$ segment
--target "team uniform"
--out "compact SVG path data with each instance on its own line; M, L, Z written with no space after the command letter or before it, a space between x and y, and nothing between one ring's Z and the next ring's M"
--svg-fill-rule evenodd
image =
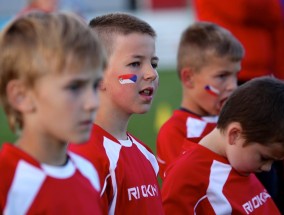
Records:
M100 187L99 178L97 172L91 163L85 159L73 153L68 154L69 157L66 165L56 167L40 163L20 149L8 143L3 145L0 154L0 214L9 215L34 214L62 214L71 215L80 214L84 215L95 214L100 215L102 212L99 193Z
M174 160L182 153L183 149L187 148L185 138L190 141L197 143L206 135L214 129L216 125L218 118L217 116L209 116L203 117L195 114L183 108L178 109L180 110L175 110L172 116L165 123L160 129L157 138L157 159L159 164L160 170L159 174L163 180L165 171L169 164Z
M90 140L85 144L79 146L72 145L70 149L90 160L94 165L97 168L101 182L102 190L101 194L103 201L103 205L105 214L144 214L142 215L153 214L158 215L163 213L162 202L157 178L158 168L158 164L155 157L146 146L129 134L128 134L128 140L121 141L117 139L103 129L99 125L94 125Z
M163 184L162 191L163 204L166 214L172 214L221 215L242 215L246 214L253 215L264 215L271 214L276 215L280 214L271 197L266 190L253 173L247 176L242 176L232 168L227 159L198 144L195 144L168 168L168 174L165 179Z

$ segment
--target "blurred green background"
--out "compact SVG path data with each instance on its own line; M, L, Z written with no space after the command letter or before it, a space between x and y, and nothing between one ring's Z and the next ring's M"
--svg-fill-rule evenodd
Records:
M164 70L159 72L160 84L152 106L149 112L145 114L137 115L133 115L130 120L129 127L129 132L135 136L140 139L150 147L156 154L156 149L155 144L157 132L161 125L166 120L171 116L173 110L179 107L181 99L181 90L180 83L177 76L176 72L173 70ZM7 123L7 120L2 110L0 108L0 145L4 142L13 142L17 137L11 132Z

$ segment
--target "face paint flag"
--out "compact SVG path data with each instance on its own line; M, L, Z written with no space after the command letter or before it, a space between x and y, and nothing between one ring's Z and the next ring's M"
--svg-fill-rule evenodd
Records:
M126 75L121 75L118 77L120 84L126 84L135 83L137 80L137 75L131 74L124 74Z
M212 86L208 85L206 85L205 88L206 91L210 94L214 96L218 96L220 93L220 91Z

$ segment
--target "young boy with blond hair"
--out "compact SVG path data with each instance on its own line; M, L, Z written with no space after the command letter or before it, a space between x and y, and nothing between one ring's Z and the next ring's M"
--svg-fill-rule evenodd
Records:
M241 61L244 55L244 49L240 42L227 30L213 23L207 22L196 22L185 29L180 40L177 57L177 69L182 88L182 99L180 108L174 111L173 115L169 118L159 130L156 143L157 149L157 157L160 169L160 175L163 180L166 168L183 152L183 149L189 147L184 144L185 137L192 142L196 143L205 135L215 128L219 113L226 100L237 87L237 75L241 68Z
M251 80L240 86L230 97L222 109L217 123L217 127L202 139L199 144L195 144L180 157L168 168L166 177L162 188L163 204L166 214L197 214L201 215L216 214L241 214L264 215L270 214L277 215L281 215L271 197L260 181L255 176L255 172L269 171L274 161L279 160L283 160L284 156L284 82L270 77L264 77Z
M26 14L13 21L0 33L0 100L12 129L18 131L19 137L14 144L4 143L0 152L0 214L102 214L99 195L100 185L98 174L92 164L81 156L66 151L68 141L79 143L87 141L90 135L95 112L98 107L98 98L97 91L105 63L103 52L96 36L87 25L75 16L61 13L53 14L36 12Z
M134 114L142 114L146 112L150 109L153 98L158 86L158 75L156 69L158 62L158 58L155 52L155 41L156 33L149 24L134 16L124 13L111 13L94 18L90 23L90 27L98 34L100 39L106 50L108 59L108 63L103 80L100 86L100 97L101 105L98 110L97 115L90 140L85 145L71 147L72 150L88 158L95 166L98 170L101 181L102 189L101 195L103 199L103 206L106 214L163 214L159 185L157 180L158 166L155 157L146 145L129 133L128 134L127 128L130 117Z

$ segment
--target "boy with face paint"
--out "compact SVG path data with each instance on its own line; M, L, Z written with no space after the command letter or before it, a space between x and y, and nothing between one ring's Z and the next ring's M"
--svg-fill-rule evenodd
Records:
M263 215L271 214L276 215L281 214L267 191L263 185L256 177L254 173L268 171L270 170L273 162L277 160L281 161L284 157L284 135L283 131L284 127L284 82L270 77L264 77L251 80L240 86L229 98L220 113L216 128L200 140L199 144L195 144L177 159L167 170L167 174L164 181L162 189L163 204L166 214L175 214L179 215L188 214L208 215L209 214L240 214Z
M103 80L100 86L100 104L94 124L91 139L84 145L71 147L72 150L87 158L94 164L98 171L101 180L103 207L106 214L163 214L161 198L157 179L158 169L158 164L155 157L147 146L139 140L126 131L130 117L134 114L141 114L145 113L150 109L153 98L158 86L158 74L156 70L158 62L158 58L155 53L155 41L156 33L149 24L131 15L123 13L111 13L94 18L90 23L90 26L98 35L105 48L108 60L108 64L104 74Z
M244 55L244 50L240 42L229 32L223 28L213 23L205 22L197 22L185 29L181 37L177 57L177 69L182 88L182 99L180 108L174 111L173 115L169 118L159 130L156 143L157 149L157 156L160 169L159 174L163 180L166 168L182 153L183 149L188 148L191 142L197 143L204 136L212 130L216 125L219 113L226 100L237 87L237 75L241 68L241 61ZM190 142L185 141L186 137Z

